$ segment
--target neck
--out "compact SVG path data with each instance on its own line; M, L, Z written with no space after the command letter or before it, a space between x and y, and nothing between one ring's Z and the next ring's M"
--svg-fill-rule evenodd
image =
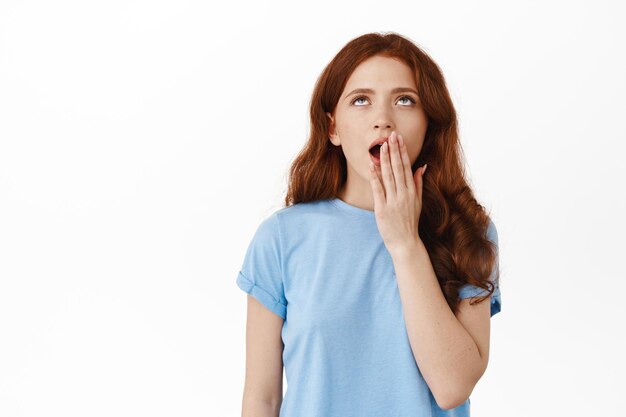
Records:
M357 181L359 182L350 181L350 176L348 173L348 179L339 192L337 196L339 198L345 202L356 207L371 211L374 211L374 203L373 194L369 182Z

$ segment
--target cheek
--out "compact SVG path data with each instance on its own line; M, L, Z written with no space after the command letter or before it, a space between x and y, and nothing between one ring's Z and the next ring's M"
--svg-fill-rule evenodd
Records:
M361 138L363 134L363 130L362 126L366 123L360 122L355 123L349 119L348 121L344 120L344 122L341 126L339 131L341 135L343 140L353 141L357 138Z
M421 151L422 145L420 144L413 144L409 146L407 146L407 152L412 166L415 163L418 158Z
M342 145L342 150L347 159L351 161L355 161L359 156L359 146L358 144L354 144L343 140Z

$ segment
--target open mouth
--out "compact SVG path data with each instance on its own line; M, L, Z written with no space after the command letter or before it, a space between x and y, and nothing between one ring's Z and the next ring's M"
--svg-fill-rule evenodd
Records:
M376 165L380 165L380 151L382 144L378 144L373 146L373 147L369 149L370 157L372 160Z

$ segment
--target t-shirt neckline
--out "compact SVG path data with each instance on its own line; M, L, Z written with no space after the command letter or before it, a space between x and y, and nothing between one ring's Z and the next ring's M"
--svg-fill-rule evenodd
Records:
M344 201L337 197L331 199L331 202L338 208L345 212L364 217L369 218L375 218L375 212L354 206Z

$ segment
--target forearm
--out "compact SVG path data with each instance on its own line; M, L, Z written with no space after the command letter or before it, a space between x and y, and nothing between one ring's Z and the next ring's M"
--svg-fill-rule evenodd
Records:
M403 314L412 351L421 372L439 404L457 404L468 397L479 377L481 359L479 350L473 339L456 317L450 308L440 287L426 248L421 240L417 240L391 253L396 274L398 286L403 307Z

